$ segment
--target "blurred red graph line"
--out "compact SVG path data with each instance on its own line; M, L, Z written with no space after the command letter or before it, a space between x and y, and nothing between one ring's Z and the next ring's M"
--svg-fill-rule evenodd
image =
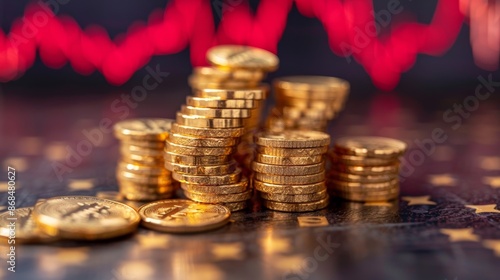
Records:
M93 25L82 30L74 20L67 16L55 16L49 8L36 3L28 6L23 17L15 21L7 35L0 31L0 81L7 81L17 78L33 65L37 52L44 64L52 68L60 68L69 62L76 72L87 75L98 69L111 84L123 84L154 55L174 54L189 46L193 65L206 65L205 53L211 46L230 43L256 46L275 52L286 25L288 14L294 2L303 15L316 18L321 21L327 33L331 49L337 54L343 56L352 55L366 70L377 87L388 90L396 86L402 73L412 67L418 54L441 55L454 43L465 18L459 8L459 0L439 0L432 23L404 22L391 24L390 32L384 36L368 35L369 26L375 23L372 0L262 0L254 15L245 0L229 0L221 5L223 18L216 31L211 9L214 1L200 0L172 0L163 11L154 11L147 23L136 22L129 27L126 33L110 39L106 30L99 26ZM400 8L404 8L405 0L401 0Z

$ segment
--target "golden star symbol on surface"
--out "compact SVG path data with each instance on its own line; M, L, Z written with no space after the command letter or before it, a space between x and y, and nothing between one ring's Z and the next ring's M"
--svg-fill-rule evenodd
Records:
M500 211L496 209L495 210L496 204L487 204L485 205L465 205L466 207L474 209L476 214L483 213L500 213Z
M170 241L169 237L165 235L149 232L146 234L138 234L137 237L138 241L140 245L141 249L159 249L168 248Z
M226 260L230 259L235 260L239 260L243 259L243 253L244 245L240 242L234 242L236 243L232 243L212 244L212 246L211 251L216 260Z
M429 175L429 181L432 185L437 186L456 186L457 182L457 180L450 174L437 174L435 175Z
M482 182L485 184L490 186L494 188L500 188L500 176L486 176L485 178L484 176Z
M475 235L472 228L463 228L461 229L440 229L440 232L448 236L451 242L472 241L476 242L480 240L479 236Z
M88 190L94 188L95 184L95 180L93 179L70 179L68 185L68 187L72 190Z
M494 240L490 239L488 240L484 240L482 244L486 248L493 250L496 256L499 257L500 257L500 239Z
M480 167L485 170L500 170L500 157L492 156L485 156L480 159Z
M405 196L401 198L405 201L408 201L408 206L415 205L436 205L436 202L430 201L430 196L428 195L426 196Z
M366 202L365 201L364 206L375 207L390 207L394 206L394 204L390 202Z

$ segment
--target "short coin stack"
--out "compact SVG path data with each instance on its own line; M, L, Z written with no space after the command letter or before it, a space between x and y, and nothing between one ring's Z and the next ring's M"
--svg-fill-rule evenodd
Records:
M150 201L171 197L175 189L174 182L169 171L164 167L163 152L166 138L169 133L173 120L167 119L130 119L116 123L114 127L115 136L121 140L120 150L121 156L116 172L120 192L127 200Z
M289 129L309 130L326 131L329 121L335 118L342 109L349 93L350 86L348 82L342 79L332 77L316 76L291 76L276 79L273 84L275 94L276 104L266 122L267 129L277 131Z
M317 131L306 131L288 130L281 132L260 132L255 135L255 142L257 146L257 153L252 166L254 172L253 185L255 189L259 191L265 207L274 210L289 212L301 212L312 211L324 208L328 205L329 199L327 192L325 178L325 164L324 157L330 143L330 135Z
M398 158L403 155L407 147L405 143L399 140L381 137L346 137L338 140L335 144L330 154L332 161L332 169L329 175L329 186L333 195L349 200L370 202L375 201L385 201L397 198L399 191L399 162Z

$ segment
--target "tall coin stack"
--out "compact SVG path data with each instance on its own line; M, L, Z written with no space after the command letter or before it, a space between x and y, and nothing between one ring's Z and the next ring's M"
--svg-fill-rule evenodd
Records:
M252 166L254 172L253 183L254 188L259 191L265 207L273 210L289 212L302 212L318 210L327 207L329 200L325 179L325 164L324 157L330 143L330 135L317 131L306 131L288 130L281 132L260 132L255 135L255 142L257 146L257 153Z
M349 93L350 86L348 82L342 79L332 77L316 76L291 76L276 79L273 84L275 94L276 104L266 122L266 128L269 130L280 131L288 129L309 130L326 131L329 121L335 118L342 109Z
M169 133L173 120L167 119L130 119L116 123L114 127L114 134L121 142L120 148L121 158L118 164L116 172L120 192L127 200L148 201L169 198L173 195L175 188L174 182L169 171L164 168L163 152L165 144L165 140Z
M335 144L330 154L332 161L332 169L328 176L330 190L332 195L340 197L349 200L370 202L391 200L397 198L399 193L399 157L403 155L406 150L406 144L399 140L381 137L346 137L338 140Z
M165 155L165 167L172 172L173 178L179 181L186 197L198 202L207 203L219 203L225 205L233 211L244 209L252 195L247 177L243 176L241 171L234 159L241 136L245 134L245 124L251 123L252 114L265 98L268 90L267 86L259 86L260 80L264 75L264 71L270 71L277 68L279 62L276 56L264 50L250 47L228 45L213 47L207 54L208 59L215 67L195 68L195 73L188 79L193 89L194 96L188 96L186 105L177 114L176 121L166 142Z

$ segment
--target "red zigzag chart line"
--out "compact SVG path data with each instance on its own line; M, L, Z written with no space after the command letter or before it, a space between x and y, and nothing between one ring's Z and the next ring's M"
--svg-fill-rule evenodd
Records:
M105 28L95 25L89 26L82 30L72 17L56 15L60 7L51 7L36 3L28 6L23 17L15 21L7 35L0 31L0 81L7 81L16 79L32 66L38 52L43 63L52 68L60 68L69 62L76 72L87 75L97 70L112 84L123 84L154 55L164 55L176 53L189 46L193 65L206 65L205 52L212 46L219 44L241 44L259 47L275 52L286 25L288 14L294 2L302 15L317 18L324 26L332 51L339 56L351 56L364 67L377 87L387 90L393 89L397 84L402 73L412 67L418 54L441 55L454 43L465 18L460 12L458 0L439 0L431 23L403 22L392 24L388 34L381 37L376 34L376 25L381 23L374 17L372 0L261 0L255 14L244 0L231 0L221 3L223 19L216 30L211 9L212 2L205 0L172 0L163 11L153 11L147 23L135 22L124 33L111 40ZM405 14L404 3L412 0L400 0L396 5L383 12Z

